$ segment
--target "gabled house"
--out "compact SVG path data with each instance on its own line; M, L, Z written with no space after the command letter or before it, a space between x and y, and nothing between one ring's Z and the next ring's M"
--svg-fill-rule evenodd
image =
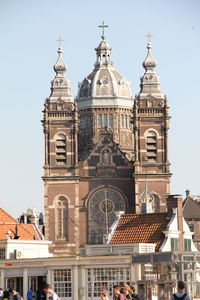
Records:
M119 217L113 225L111 231L107 244L136 244L140 243L155 244L155 252L180 251L185 251L194 252L198 251L194 244L192 236L193 234L190 229L183 216L182 205L182 198L178 195L172 195L167 198L167 205L168 211L165 213L157 213L135 214L123 214L119 216Z
M190 196L190 193L188 189L186 192L186 197L183 202L183 216L191 230L194 234L193 235L193 241L199 252L200 250L200 206L199 202L194 200L193 197Z
M12 217L4 210L0 207L0 259L13 259L26 258L49 257L53 255L49 253L48 247L52 243L45 240L37 225L35 224L26 224L20 223Z

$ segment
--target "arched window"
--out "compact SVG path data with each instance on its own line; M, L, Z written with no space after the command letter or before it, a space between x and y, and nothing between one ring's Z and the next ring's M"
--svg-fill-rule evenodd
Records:
M106 188L101 188L91 195L88 205L88 216L89 238L89 242L97 244L103 243L103 235L108 234L111 226L116 218L116 213L120 211L125 211L125 200L121 194L116 190L110 187L104 187ZM95 238L92 238L94 233L95 231Z
M140 196L141 206L141 213L150 213L154 212L154 195L147 189L147 185L145 189L143 192Z
M104 54L102 57L102 63L105 64L106 62L106 56Z
M62 239L63 240L67 240L68 238L68 202L66 198L64 197L60 197L57 201L55 207L55 211L56 235L56 240Z
M56 165L65 165L66 163L66 136L62 134L58 134L57 138L56 139Z
M113 115L111 114L98 114L97 117L97 124L98 128L103 128L107 127L109 128L113 128Z
M121 128L125 128L125 115L121 115Z
M150 131L147 133L146 140L146 148L147 158L147 162L152 163L150 162L155 163L157 160L157 136L155 132L154 131Z

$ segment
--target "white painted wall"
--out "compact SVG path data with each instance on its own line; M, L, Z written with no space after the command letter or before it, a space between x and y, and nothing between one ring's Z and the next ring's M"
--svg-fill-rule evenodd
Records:
M41 241L35 240L15 240L10 239L6 240L1 240L0 243L0 249L4 248L6 251L6 259L10 259L17 258L15 259L28 258L52 257L53 256L49 251L49 246L52 242L44 240L39 240Z
M171 238L175 238L179 239L180 232L178 229L178 225L177 210L178 209L174 208L172 217L167 227L167 229L168 230L164 231L165 237L165 239L163 243L160 248L160 252L172 251L171 250ZM183 217L183 231L184 239L190 239L191 241L191 251L196 252L198 251L193 242L192 237L193 233L190 231L189 227Z

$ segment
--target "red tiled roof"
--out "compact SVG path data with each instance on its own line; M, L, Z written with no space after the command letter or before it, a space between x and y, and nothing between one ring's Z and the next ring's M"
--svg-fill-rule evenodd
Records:
M0 240L6 239L8 238L8 234L7 234L9 231L9 236L13 239L16 233L16 228L17 230L17 236L18 234L20 240L40 240L40 238L33 224L26 224L20 223L12 217L6 212L1 208L0 209Z
M17 221L12 217L5 211L1 208L0 209L0 225L6 223L12 223L16 224Z
M166 213L150 213L146 214L126 214L122 215L120 219L116 229L113 235L110 244L119 244L140 243L156 243L156 251L158 251L161 245L164 240L164 236L163 232L166 228L169 221Z

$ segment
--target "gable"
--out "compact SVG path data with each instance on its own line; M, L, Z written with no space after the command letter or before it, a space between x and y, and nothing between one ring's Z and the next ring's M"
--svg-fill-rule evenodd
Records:
M183 215L186 220L200 220L200 205L194 201L191 197L187 197L184 201L183 206Z
M109 176L113 177L114 176L127 177L131 176L133 166L131 162L130 163L125 154L121 151L119 147L111 138L108 134L104 134L88 155L84 161L82 166L87 165L87 168L89 168L89 176Z

